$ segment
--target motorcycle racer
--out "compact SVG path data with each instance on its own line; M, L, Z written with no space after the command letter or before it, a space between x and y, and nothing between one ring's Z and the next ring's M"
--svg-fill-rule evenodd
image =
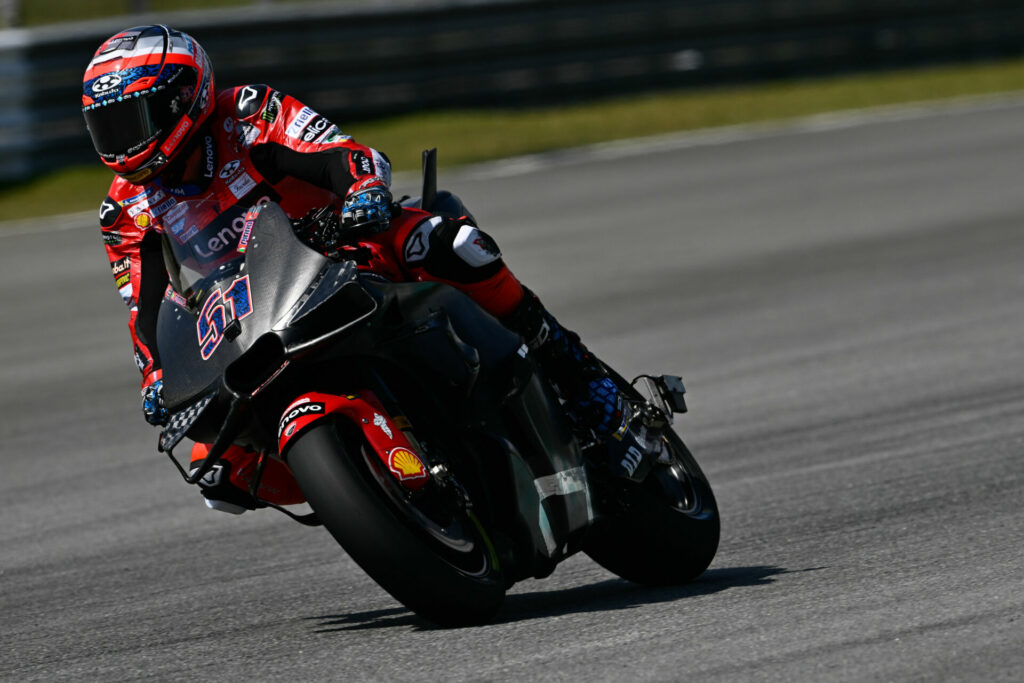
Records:
M99 211L101 233L117 288L127 307L135 359L142 376L143 412L149 423L166 423L160 354L155 344L157 316L161 300L172 293L162 254L163 235L176 235L175 208L183 200L210 199L223 214L242 214L252 205L274 200L293 220L328 205L342 216L334 232L308 235L312 247L358 260L360 267L395 281L437 280L457 287L527 340L577 420L600 435L625 432L616 386L575 335L561 327L506 266L494 241L466 217L452 218L397 206L390 193L390 163L384 154L356 142L311 108L266 85L251 84L215 91L213 68L203 48L188 34L157 24L126 29L104 42L90 61L83 79L82 111L97 154L116 175ZM247 490L254 454L233 447L222 459L231 466L217 467L201 484L210 507L237 513L254 506ZM258 496L279 504L301 503L301 496L283 463L266 471ZM209 239L206 247L227 257L239 241L241 231ZM205 458L206 445L196 444L192 460Z

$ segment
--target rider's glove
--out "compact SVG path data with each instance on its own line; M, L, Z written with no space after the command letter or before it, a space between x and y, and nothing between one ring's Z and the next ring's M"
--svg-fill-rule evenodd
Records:
M375 234L386 231L390 226L393 200L390 192L383 184L351 192L345 199L342 208L340 227L343 237L346 233Z
M154 425L163 425L167 423L168 413L164 405L163 392L163 384L162 379L159 379L142 389L142 407L146 421Z

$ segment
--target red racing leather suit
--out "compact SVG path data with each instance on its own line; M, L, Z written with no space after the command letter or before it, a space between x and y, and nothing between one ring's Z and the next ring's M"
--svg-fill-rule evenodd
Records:
M130 311L129 321L135 356L144 389L162 376L159 354L155 344L157 311L169 285L161 250L163 219L179 200L216 199L225 210L241 211L266 199L277 201L291 218L301 217L311 209L339 203L351 190L390 185L390 164L383 154L354 142L329 121L295 99L264 85L247 85L218 92L215 112L192 142L200 147L201 184L176 187L163 186L161 179L136 186L116 176L99 212L102 235L117 288ZM429 280L448 282L463 291L499 318L512 312L524 297L522 287L503 262L494 241L471 224L408 209L393 219L390 230L360 241L361 266L396 281ZM210 240L210 250L235 248L225 240Z

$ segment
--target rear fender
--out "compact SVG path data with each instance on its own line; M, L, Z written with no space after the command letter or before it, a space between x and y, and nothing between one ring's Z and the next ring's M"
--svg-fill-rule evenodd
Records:
M362 391L357 394L337 395L309 392L299 397L286 408L281 417L278 430L279 452L285 460L288 446L304 431L326 417L331 415L343 417L359 429L372 449L396 479L405 487L416 492L426 484L430 476L425 464L406 435L398 426L371 391Z

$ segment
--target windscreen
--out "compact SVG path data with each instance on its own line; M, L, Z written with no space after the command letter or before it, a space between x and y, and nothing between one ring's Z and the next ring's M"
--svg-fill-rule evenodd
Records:
M221 267L243 257L251 239L255 213L250 214L245 208L235 205L223 207L214 199L180 201L162 217L165 233L165 257L172 284L176 290L187 298L197 283L213 274Z

